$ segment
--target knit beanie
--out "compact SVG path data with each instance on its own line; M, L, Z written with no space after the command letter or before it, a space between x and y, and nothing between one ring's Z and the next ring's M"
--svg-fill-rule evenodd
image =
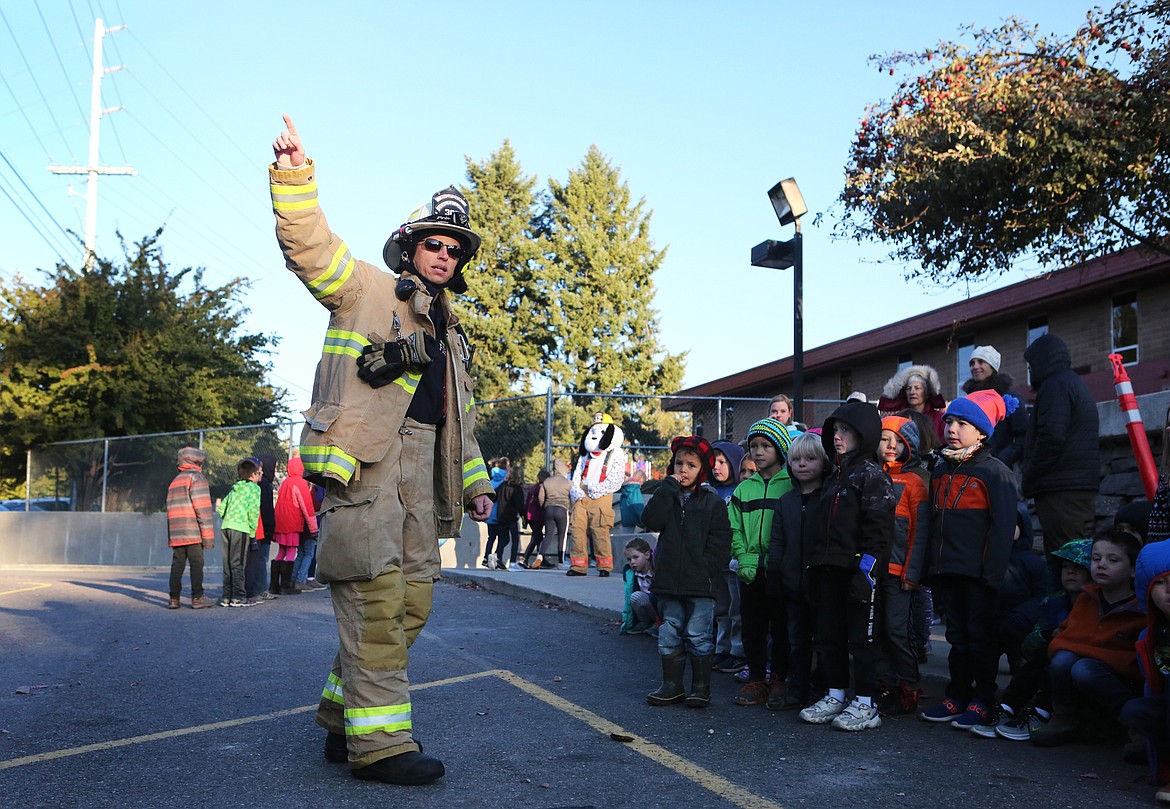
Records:
M754 423L749 429L747 435L749 442L753 436L758 435L765 437L775 445L780 455L782 463L786 461L792 441L792 437L785 425L777 419L765 418Z
M998 373L1001 363L1001 356L999 352L991 346L978 346L971 353L970 360L979 359L987 363L994 371Z
M955 399L949 405L943 417L955 416L970 423L986 436L990 437L993 433L996 425L1007 416L1006 407L1003 397L994 390L980 390Z
M701 469L698 479L698 483L702 483L709 477L715 461L714 453L710 443L706 439L696 436L676 437L671 444L672 459L671 464L673 468L673 457L680 450L688 450L699 456L701 463Z
M887 416L882 418L881 425L882 430L892 432L900 438L902 444L902 448L897 457L897 462L904 463L910 459L912 450L908 444L906 438L901 431L909 424L917 437L917 428L910 419L898 416ZM913 450L917 452L917 446Z

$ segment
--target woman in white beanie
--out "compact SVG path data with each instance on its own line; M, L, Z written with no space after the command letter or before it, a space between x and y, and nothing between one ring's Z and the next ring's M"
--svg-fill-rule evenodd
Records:
M988 442L992 453L1010 468L1017 462L1022 461L1028 422L1027 410L1020 395L1012 389L1015 380L1009 373L1000 372L1001 355L993 346L976 346L969 359L970 377L962 386L963 391L968 394L980 390L995 390L1006 400L1012 396L1018 403L1013 412L1009 406L1010 415L996 425L994 431Z

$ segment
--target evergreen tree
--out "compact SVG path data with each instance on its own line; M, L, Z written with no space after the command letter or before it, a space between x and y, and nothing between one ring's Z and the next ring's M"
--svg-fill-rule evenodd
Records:
M536 311L531 303L537 246L532 234L532 222L536 206L535 177L524 175L511 145L507 141L482 164L466 158L469 187L463 190L469 201L471 222L484 241L476 257L464 270L469 291L454 304L476 347L474 372L477 377L476 396L480 401L531 392L533 376L539 372L537 344L546 334L533 319Z
M205 286L200 269L169 270L158 245L161 229L126 251L122 266L100 258L89 272L59 265L43 287L18 279L0 282L0 418L6 426L6 440L0 450L0 479L23 481L26 449L52 442L102 436L121 436L263 422L280 412L283 392L267 386L265 352L279 339L261 334L240 334L237 327L248 310L239 303L247 285L238 279L220 287Z

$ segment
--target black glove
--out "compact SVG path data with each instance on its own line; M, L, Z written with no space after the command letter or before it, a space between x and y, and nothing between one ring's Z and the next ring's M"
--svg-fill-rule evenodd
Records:
M358 365L358 377L374 388L379 388L394 381L410 367L417 368L432 361L427 346L428 336L420 329L408 337L389 342L377 340L364 347L361 355L355 359Z

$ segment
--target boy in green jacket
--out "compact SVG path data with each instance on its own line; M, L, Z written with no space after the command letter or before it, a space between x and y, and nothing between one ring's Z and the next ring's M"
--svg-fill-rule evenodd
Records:
M237 481L227 495L217 506L224 537L223 548L223 591L219 606L241 607L255 606L256 602L248 602L245 597L244 569L247 550L260 519L261 490L258 484L262 474L261 466L254 459L246 458L237 464Z
M734 704L747 706L766 703L771 688L780 693L786 678L790 648L788 639L786 610L783 599L767 599L766 566L773 517L781 496L791 490L792 484L786 464L792 436L778 419L766 418L753 424L748 432L748 451L758 471L736 487L728 508L732 534L732 558L736 561L739 583L742 620L742 639L748 664L749 680L736 695ZM771 687L767 680L768 638L771 637Z

